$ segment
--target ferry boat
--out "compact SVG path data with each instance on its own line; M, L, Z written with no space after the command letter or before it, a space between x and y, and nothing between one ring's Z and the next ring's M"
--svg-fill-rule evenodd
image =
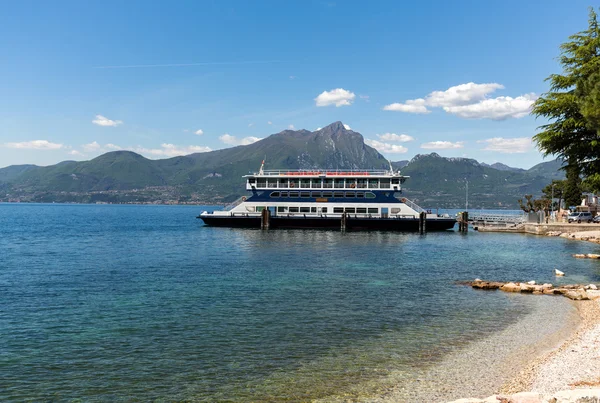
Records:
M437 231L452 229L457 221L447 214L441 215L426 211L403 196L401 186L408 177L401 175L399 171L394 171L391 165L389 170L368 170L364 171L346 170L264 170L264 160L259 171L242 177L246 180L246 190L250 192L248 196L241 197L223 211L203 212L198 216L207 226L258 228L330 228L356 230Z

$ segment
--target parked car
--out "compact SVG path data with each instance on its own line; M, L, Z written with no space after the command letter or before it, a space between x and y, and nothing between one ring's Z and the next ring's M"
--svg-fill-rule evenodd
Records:
M584 222L588 222L588 223L592 222L593 217L591 213L589 212L575 212L568 215L567 220L569 223L573 222L577 222L579 223Z
M596 215L593 219L593 222L596 223L600 223L600 215Z

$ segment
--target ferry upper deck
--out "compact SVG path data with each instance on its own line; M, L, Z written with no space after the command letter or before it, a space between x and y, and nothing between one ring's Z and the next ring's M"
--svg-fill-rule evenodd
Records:
M261 170L260 172L244 176L247 190L272 189L337 189L344 190L367 189L373 189L399 191L401 185L408 177L395 172L384 170L374 170L370 171L366 170L354 171L349 170L337 171L300 170L296 171L288 170Z

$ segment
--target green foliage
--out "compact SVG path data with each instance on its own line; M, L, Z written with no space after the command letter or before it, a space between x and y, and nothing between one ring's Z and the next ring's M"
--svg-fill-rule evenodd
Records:
M546 199L554 200L558 199L551 208L556 210L562 206L562 200L564 196L564 189L566 184L566 180L551 180L553 181L542 189L543 197Z
M526 203L524 204L522 199L518 200L519 207L524 211L528 213L533 212L545 211L547 214L550 210L551 201L547 199L533 199L533 195L525 195Z
M580 204L582 200L582 182L577 165L571 164L566 167L566 178L564 186L564 195L565 203L567 207L576 206Z
M591 176L600 173L600 146L598 130L600 119L600 90L598 78L600 73L600 32L595 11L590 8L588 29L569 37L569 41L561 45L561 54L559 61L563 69L563 74L553 74L546 79L550 84L550 91L544 94L534 104L532 115L550 120L548 124L540 126L541 131L534 136L538 148L548 155L555 155L565 158L570 165L575 165L578 171L585 176Z

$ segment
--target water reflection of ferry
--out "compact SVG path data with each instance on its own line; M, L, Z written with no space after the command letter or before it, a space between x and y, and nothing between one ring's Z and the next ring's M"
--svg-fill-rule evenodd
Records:
M252 194L240 198L223 211L203 212L198 216L209 226L227 227L272 228L328 228L362 230L384 230L417 231L425 227L427 231L447 230L452 228L456 221L448 215L431 214L401 195L401 185L408 177L392 169L375 171L331 170L264 170L264 162L258 173L243 176L246 180L246 189Z

